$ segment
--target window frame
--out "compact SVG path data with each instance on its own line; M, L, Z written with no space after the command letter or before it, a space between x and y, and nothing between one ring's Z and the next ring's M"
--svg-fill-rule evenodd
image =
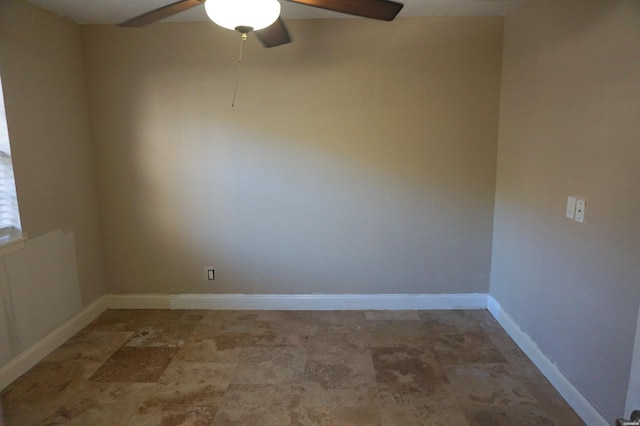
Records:
M0 75L0 255L13 250L23 247L26 237L22 231L21 221L14 175L9 133L4 98L3 82Z

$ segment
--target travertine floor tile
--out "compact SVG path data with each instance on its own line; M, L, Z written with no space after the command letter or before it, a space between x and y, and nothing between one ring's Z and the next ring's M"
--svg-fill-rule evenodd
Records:
M319 407L318 406L308 407L303 406L295 409L292 418L291 425L320 425L343 426L357 425L378 426L382 425L382 417L379 408L374 406L362 407L339 406L335 406Z
M377 406L379 401L377 384L369 381L360 384L346 385L339 387L329 388L321 383L309 382L305 382L300 388L300 405L307 407L352 406L352 407L369 406Z
M348 361L355 358L356 359L366 352L365 356L370 356L369 336L364 329L350 333L342 332L328 332L323 330L310 337L307 347L308 353L317 360L332 361Z
M293 409L298 406L300 387L293 385L267 385L231 384L226 392L212 424L218 425L278 426L291 424Z
M224 391L227 387L236 368L237 364L233 363L190 362L173 361L167 368L157 382L158 384L168 386L197 385L207 385Z
M312 324L317 326L316 333L348 333L367 334L366 329L366 324L365 313L362 311L313 311L311 314Z
M178 350L175 357L175 361L202 362L219 362L223 363L232 362L237 362L238 358L243 347L247 347L250 342L250 337L248 333L225 332L213 332L209 329L196 328L187 341Z
M485 322L494 323L496 322L487 311L457 310L436 310L434 311L418 311L420 317L428 327L429 331L437 333L449 333L464 332L473 329L481 328Z
M521 378L514 374L503 364L471 364L462 366L458 365L445 367L448 378L462 406L473 404L480 404L496 406L517 405L537 405L538 402L529 388L526 380Z
M42 423L47 424L105 425L126 424L135 413L136 409L145 397L150 385L137 383L111 383L86 381L72 392L66 392L61 400L59 408Z
M511 426L515 425L532 426L574 426L585 425L574 415L569 419L553 417L543 410L535 406L496 406L479 405L469 407L464 410L469 426Z
M206 426L212 424L212 419L216 416L217 409L210 407L197 407L173 405L163 406L156 405L151 407L145 406L142 408L128 420L130 425L141 426L159 426L157 425L170 426L178 425L185 426Z
M298 321L293 320L277 321L257 321L250 334L251 346L257 347L264 346L270 347L279 346L285 346L306 347L310 336L314 333L313 328L310 322L302 320Z
M194 384L168 385L155 384L147 393L146 398L137 408L132 417L131 424L186 424L210 424L219 407L226 390L213 385Z
M444 364L494 363L507 363L506 359L490 339L484 330L479 328L462 332L447 334L443 334L433 339L433 347L440 361Z
M66 424L99 426L104 425L311 425L468 426L535 425L576 426L584 424L487 311L251 311L109 310L1 392L0 419L1 426Z
M425 348L431 347L431 343L428 338L429 334L428 327L425 327L422 321L408 321L402 320L398 321L390 320L371 320L366 323L371 348L372 347L382 347L386 348L393 347L402 347Z
M306 382L319 384L324 389L351 389L357 387L375 384L375 372L371 358L366 358L362 357L362 362L355 361L346 362L342 361L328 362L319 362L309 358L304 371L304 381Z
M60 362L73 362L77 361L86 362L95 362L101 365L105 361L118 349L131 338L134 333L130 331L121 332L115 331L94 331L85 329L70 339L61 346L49 354L43 361Z
M216 332L224 332L241 333L250 332L253 328L260 312L250 311L208 311L205 315L199 325L201 327L210 329Z
M76 364L69 364L58 362L42 361L29 371L2 391L2 400L3 414L7 425L39 424L56 410L67 393L73 392L83 383L83 370Z
M174 348L158 347L159 348L134 347L129 347L123 346L110 357L91 378L92 381L115 382L142 382L155 383L164 372L175 355L178 349Z
M231 379L231 383L236 384L271 384L300 383L303 375L306 362L306 351L304 348L292 347L276 347L270 348L260 347L244 348L239 357L237 366Z
M407 384L426 383L438 380L445 377L445 373L432 350L426 349L427 350L412 348L372 348L373 362L376 373L376 379L378 383L388 383Z

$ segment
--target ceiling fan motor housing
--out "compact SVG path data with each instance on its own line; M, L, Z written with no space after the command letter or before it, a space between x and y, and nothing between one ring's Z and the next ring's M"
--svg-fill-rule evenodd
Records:
M249 32L253 31L253 27L247 26L241 26L243 25L235 27L235 30L243 34L248 34Z

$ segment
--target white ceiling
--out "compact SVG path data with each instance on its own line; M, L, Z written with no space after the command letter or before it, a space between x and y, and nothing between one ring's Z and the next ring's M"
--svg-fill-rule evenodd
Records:
M177 0L28 0L29 2L80 24L106 24L119 23L149 11L174 2ZM527 0L398 0L405 5L399 16L505 16ZM345 15L281 0L282 8L281 16L285 19L320 18L331 18L348 17ZM198 6L189 10L173 16L166 21L208 21L203 6Z

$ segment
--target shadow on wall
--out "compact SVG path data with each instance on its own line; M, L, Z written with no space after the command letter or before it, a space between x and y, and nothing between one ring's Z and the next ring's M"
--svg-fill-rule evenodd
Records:
M345 47L335 46L335 52L324 51L325 64L313 63L313 72L297 59L300 47L295 44L277 49L251 49L241 74L237 106L231 109L234 70L229 47L217 47L207 25L162 25L127 36L110 29L97 29L88 42L97 52L90 61L90 91L99 102L92 105L97 121L105 245L111 288L113 292L342 293L487 293L491 243L500 51L500 20L471 20L469 33L449 45L421 46L416 41L397 51L394 57L381 58L373 45L339 22L324 22L327 31L340 31L351 42ZM219 50L205 57L199 49L180 49L187 28L204 32L196 47L215 46ZM293 22L297 43L313 50L314 39L306 39L301 22ZM211 263L217 270L215 286L206 285L202 267ZM434 20L433 31L466 31L443 20ZM401 35L424 27L424 22L406 20ZM144 44L158 38L171 41L168 46ZM145 45L144 57L130 54ZM358 23L371 34L381 30ZM429 58L416 64L416 55ZM224 41L237 46L227 34Z

